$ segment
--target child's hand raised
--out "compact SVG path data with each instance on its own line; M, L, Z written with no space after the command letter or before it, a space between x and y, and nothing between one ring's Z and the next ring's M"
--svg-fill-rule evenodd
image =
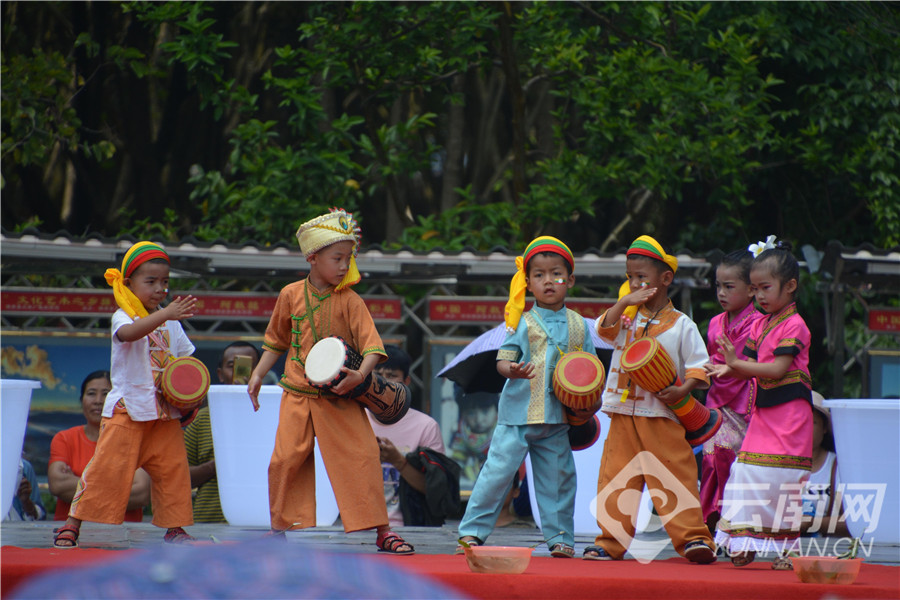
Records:
M191 295L184 297L177 297L165 307L162 311L167 320L182 320L194 316L196 307L197 299Z
M622 297L619 301L629 306L642 305L654 295L658 288L654 287L642 287Z
M725 360L727 366L732 366L738 360L733 343L726 336L722 335L717 338L716 342Z
M508 378L512 379L519 378L532 379L535 375L534 371L535 367L534 364L529 362L528 363L523 362L519 363L510 363Z

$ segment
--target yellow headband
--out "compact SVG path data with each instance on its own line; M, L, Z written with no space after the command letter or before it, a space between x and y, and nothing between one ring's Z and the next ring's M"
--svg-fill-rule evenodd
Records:
M304 223L298 229L296 234L302 253L307 257L335 243L343 241L352 241L353 249L347 274L335 289L337 291L359 282L361 278L356 262L362 232L351 214L342 209L332 208L329 213L322 215Z
M117 305L124 310L132 319L141 317L145 317L149 314L141 302L124 283L124 279L131 276L140 265L152 259L161 258L169 262L169 257L163 248L157 244L147 241L142 241L135 244L128 250L123 258L121 270L113 268L106 269L104 277L108 284L112 287Z
M574 271L574 258L571 251L563 242L552 236L542 236L535 239L527 246L523 256L516 257L515 262L517 270L510 283L510 296L505 308L505 321L507 331L511 333L515 332L524 310L527 285L525 270L528 261L535 255L542 252L552 252L562 257L570 267L570 271Z

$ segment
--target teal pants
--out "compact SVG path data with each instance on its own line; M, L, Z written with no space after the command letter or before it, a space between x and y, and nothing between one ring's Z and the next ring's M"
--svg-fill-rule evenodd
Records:
M574 461L567 434L569 426L565 424L547 425L503 425L497 424L492 438L487 459L478 476L459 529L459 537L474 536L483 541L492 533L506 497L512 486L513 477L525 458L526 454L530 454L535 495L543 531L548 547L560 542L574 547L574 509L576 489L576 475Z

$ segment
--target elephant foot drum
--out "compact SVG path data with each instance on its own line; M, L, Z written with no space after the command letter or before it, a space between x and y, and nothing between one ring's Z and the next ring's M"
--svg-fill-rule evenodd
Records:
M574 426L582 425L588 422L599 409L602 403L602 394L605 381L605 371L602 363L595 354L582 351L573 351L565 354L561 357L554 368L552 381L554 394L566 408L567 421Z
M682 385L671 358L656 338L644 337L630 343L623 351L621 359L621 368L643 389L656 393L672 385ZM679 400L667 404L685 428L687 441L694 446L701 445L717 432L722 422L722 417L718 410L708 408L689 395Z
M362 362L362 356L355 350L348 345L344 339L338 336L331 336L318 341L308 353L305 363L305 372L311 386L318 389L329 390L340 383L347 375L341 370L344 366L352 370L358 370Z
M205 365L199 360L190 356L183 356L175 359L168 363L162 373L160 384L160 390L164 399L170 404L181 411L189 411L199 406L207 394L210 383L210 374Z
M313 387L329 391L347 375L341 369L346 366L350 370L358 370L362 362L362 357L341 338L337 336L331 336L316 343L308 354L305 365L307 378ZM411 400L408 388L403 383L387 381L378 374L370 373L363 382L344 396L360 403L370 410L378 421L385 424L393 424L403 418L409 410Z

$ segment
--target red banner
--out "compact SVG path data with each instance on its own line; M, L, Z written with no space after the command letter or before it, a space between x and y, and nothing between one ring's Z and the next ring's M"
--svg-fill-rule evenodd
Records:
M483 323L503 323L506 300L488 298L436 297L429 300L428 311L428 320L437 323L455 323L460 322ZM566 306L587 318L596 318L614 304L608 300L571 300L566 302ZM525 310L529 310L533 302L527 302Z
M39 290L0 291L0 310L7 313L21 314L72 315L109 315L117 309L112 291L88 290L55 291ZM243 293L221 294L187 292L197 297L197 314L194 318L204 319L217 318L248 318L269 319L278 294L247 294ZM375 321L402 321L402 299L388 297L363 298Z
M870 309L868 315L868 330L886 333L900 333L900 309Z

